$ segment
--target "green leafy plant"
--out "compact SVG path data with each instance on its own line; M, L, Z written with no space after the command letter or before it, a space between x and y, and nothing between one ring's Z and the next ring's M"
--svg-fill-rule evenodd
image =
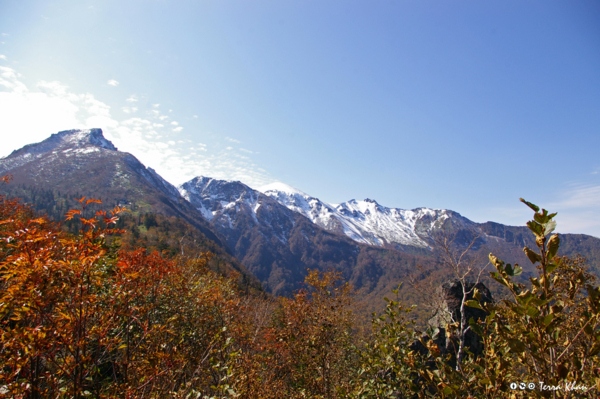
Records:
M584 262L581 258L569 259L557 256L560 244L559 234L552 234L556 227L555 215L533 204L521 199L534 212L534 218L526 224L536 238L537 251L525 246L524 251L530 261L537 266L539 276L530 278L530 285L516 282L514 278L523 272L520 266L507 264L492 254L488 257L497 270L491 273L493 279L510 290L511 297L496 304L481 304L476 300L470 301L468 305L486 310L490 314L483 325L471 324L472 329L484 339L486 348L480 382L487 391L510 391L510 384L519 382L532 383L536 387L525 394L534 397L588 397L600 384L600 380L594 372L598 368L600 347L600 290L594 283L594 277L586 271Z

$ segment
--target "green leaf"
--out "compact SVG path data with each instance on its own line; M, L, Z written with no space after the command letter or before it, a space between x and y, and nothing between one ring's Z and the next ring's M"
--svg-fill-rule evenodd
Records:
M526 310L526 314L530 316L531 317L537 317L540 313L540 312L538 308L533 306L527 306Z
M513 276L513 270L511 264L507 264L505 268L505 272L506 272L508 276Z
M534 264L537 262L541 262L542 258L541 255L540 255L529 248L528 247L524 247L523 251L524 251L529 260Z
M526 223L528 227L537 237L543 236L543 229L542 225L534 221L530 221Z
M559 234L555 234L550 237L550 238L547 244L547 258L550 259L554 258L559 248L560 243L560 239L558 235Z
M508 287L508 285L504 279L498 274L500 273L494 272L490 272L491 277L498 282L503 285L507 287Z
M550 302L550 300L548 299L542 299L537 297L533 297L535 298L532 298L531 303L539 307L543 306Z
M530 208L535 212L539 212L540 208L538 206L527 201L522 198L520 198L520 201L527 205Z
M545 215L540 213L535 213L534 216L534 220L543 226L547 221ZM545 212L546 214L548 213L544 210L541 211Z
M503 267L504 263L503 261L499 259L491 253L489 255L490 262L499 270L503 270L502 265Z
M533 297L533 295L528 289L517 296L518 301L522 304L525 305L529 303Z
M524 351L525 349L525 345L520 340L514 339L508 339L508 343L510 348L513 352L520 353Z
M465 300L465 305L471 307L484 310L481 306L479 302L476 300L467 300L466 302Z
M515 264L513 271L513 275L516 276L520 276L518 275L522 274L523 269L517 264Z
M472 330L479 336L483 336L483 331L481 327L478 323L477 324L472 316L469 320L469 324Z
M547 273L551 273L556 269L558 265L555 263L551 263L547 265L546 269Z
M590 357L594 356L600 352L600 343L596 342L593 346L589 354Z

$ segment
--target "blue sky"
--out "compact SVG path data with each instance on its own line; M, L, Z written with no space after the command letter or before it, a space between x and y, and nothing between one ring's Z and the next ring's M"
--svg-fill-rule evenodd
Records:
M600 235L600 4L596 1L260 1L166 1L144 0L113 1L79 0L32 1L0 0L0 128L4 144L0 156L31 142L40 141L56 131L80 127L100 127L119 149L131 152L176 185L198 175L239 180L253 187L279 180L330 203L371 198L388 207L410 209L421 206L452 209L473 220L522 225L532 215L517 200L520 196L558 213L559 231Z

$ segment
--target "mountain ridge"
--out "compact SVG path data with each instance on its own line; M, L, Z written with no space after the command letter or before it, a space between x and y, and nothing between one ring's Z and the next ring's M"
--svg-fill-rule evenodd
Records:
M157 212L181 218L197 229L226 253L234 257L272 293L286 295L301 287L308 269L337 270L362 293L366 301L378 301L419 265L435 270L440 264L433 256L434 236L441 231L449 231L457 237L456 244L463 247L476 240L474 248L485 259L489 251L524 266L524 276L534 272L535 267L529 264L522 251L524 245L535 245L525 227L505 226L494 222L476 223L451 210L422 208L407 210L385 207L371 199L360 201L352 200L337 204L329 204L283 183L274 184L255 190L242 183L199 176L177 187L165 180L153 169L142 164L131 154L121 152L109 141L104 138L100 129L61 131L38 143L30 144L0 159L0 174L12 173L19 184L79 193L105 199L107 204L130 204L136 213ZM563 254L581 253L592 260L597 271L600 254L600 239L583 235L561 235L565 245Z

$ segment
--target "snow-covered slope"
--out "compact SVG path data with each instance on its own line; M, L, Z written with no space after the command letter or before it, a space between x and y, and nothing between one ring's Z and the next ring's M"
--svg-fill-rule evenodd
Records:
M228 181L199 176L179 186L179 192L186 199L208 220L225 235L231 235L234 230L236 238L239 231L260 227L265 235L276 238L279 242L287 242L291 229L294 225L294 213L268 197L238 181Z
M434 230L438 229L448 220L457 227L474 227L475 223L450 210L422 208L407 210L385 207L370 199L362 201L351 200L340 204L329 204L289 186L282 183L274 183L257 189L295 212L301 213L314 223L331 231L341 232L358 242L380 246L409 246L423 248L429 248L429 237Z
M209 221L226 213L227 210L235 208L239 211L241 207L249 210L251 215L255 220L257 211L260 206L258 199L259 193L253 190L239 182L219 180L208 177L199 176L179 186L179 193L186 199Z
M132 172L139 175L152 186L168 196L173 201L178 202L181 197L176 187L165 180L152 169L141 164L133 155L121 152L108 140L104 137L101 129L94 128L90 129L76 129L58 132L41 142L27 145L12 152L9 156L0 159L0 174L20 170L24 172L24 182L41 181L58 184L61 176L68 183L71 179L71 173L78 171L88 175L83 183L80 176L76 179L78 186L99 181L102 176L110 187L121 184L129 184ZM114 166L115 170L111 173L107 172Z

